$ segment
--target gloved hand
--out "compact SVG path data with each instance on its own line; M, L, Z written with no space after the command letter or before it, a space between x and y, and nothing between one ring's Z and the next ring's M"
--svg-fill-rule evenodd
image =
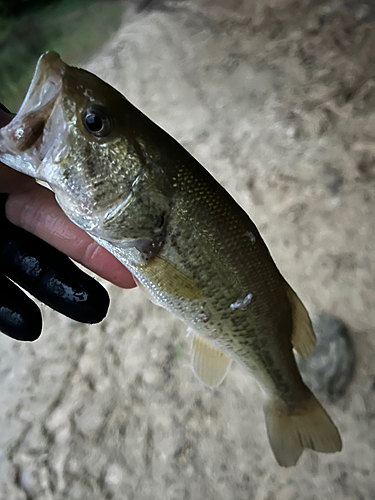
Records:
M109 306L109 296L105 289L94 279L85 274L65 255L57 250L47 243L28 232L10 223L5 217L5 207L6 195L0 194L0 330L14 339L26 341L32 341L38 338L42 329L42 320L41 313L38 307L13 281L26 290L35 297L57 311L77 321L88 323L97 323L105 317Z
M101 321L106 315L109 304L109 297L105 289L94 279L85 274L69 259L68 255L110 281L124 288L136 286L130 274L113 256L93 242L89 236L70 222L58 207L51 192L36 184L33 180L0 164L0 194L0 215L0 331L17 340L32 341L38 338L42 329L41 313L38 307L16 284L20 285L32 295L57 311L75 320L86 323L95 323ZM10 120L3 112L10 113L0 102L0 128ZM23 229L11 223L6 217L6 213L12 221L28 230ZM42 236L42 240L29 231ZM47 241L60 249L52 247Z

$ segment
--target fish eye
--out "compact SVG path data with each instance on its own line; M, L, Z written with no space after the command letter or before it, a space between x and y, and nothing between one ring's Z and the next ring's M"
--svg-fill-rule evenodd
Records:
M111 121L105 112L105 111L97 107L92 106L85 110L83 114L82 119L83 125L87 132L92 135L99 138L107 137L112 131L112 126Z

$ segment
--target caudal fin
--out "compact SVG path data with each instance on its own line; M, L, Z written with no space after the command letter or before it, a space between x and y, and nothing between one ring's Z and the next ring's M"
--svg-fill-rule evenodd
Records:
M265 412L267 431L270 443L277 462L284 467L294 466L305 448L320 452L327 453L339 452L342 448L342 442L338 430L326 412L321 405L311 393L310 399L300 407L290 411L285 403L280 400L272 400L265 406Z

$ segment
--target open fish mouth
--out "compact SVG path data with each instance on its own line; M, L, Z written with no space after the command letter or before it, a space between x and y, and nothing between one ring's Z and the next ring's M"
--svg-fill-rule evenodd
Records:
M31 83L26 96L17 114L7 126L0 130L0 158L7 164L23 173L37 177L36 171L47 152L51 147L51 143L47 144L45 133L46 126L61 93L63 78L66 67L59 55L54 52L48 52L40 57ZM58 123L62 125L61 118Z

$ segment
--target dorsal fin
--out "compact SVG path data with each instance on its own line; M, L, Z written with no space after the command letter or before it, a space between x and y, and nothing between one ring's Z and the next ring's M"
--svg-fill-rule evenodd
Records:
M307 359L312 353L315 347L316 339L308 312L292 288L286 283L286 291L292 308L293 322L293 329L291 339L292 344L294 348L303 359Z
M200 380L206 385L210 387L214 387L220 384L225 377L231 363L232 359L220 351L210 344L200 336L196 334L193 339L192 346L192 366L195 373Z

